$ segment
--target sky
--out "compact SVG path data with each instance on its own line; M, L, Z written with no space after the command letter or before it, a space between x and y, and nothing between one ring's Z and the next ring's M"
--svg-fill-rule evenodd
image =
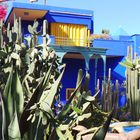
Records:
M115 34L120 27L124 29L129 35L138 34L140 34L140 0L47 0L47 5L49 5L61 7L75 8L80 9L85 9L94 11L94 32L97 33L101 33L101 30L104 29L109 29L111 34ZM16 0L14 1L21 2L29 2L29 0ZM43 3L44 0L38 0L38 3Z

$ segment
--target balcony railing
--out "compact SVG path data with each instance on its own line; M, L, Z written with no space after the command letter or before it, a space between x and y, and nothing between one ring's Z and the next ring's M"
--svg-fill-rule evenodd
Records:
M82 39L78 39L74 38L76 39L73 38L71 39L67 37L59 37L50 35L51 41L51 43L50 44L62 46L71 46L76 47L74 46L81 47L91 47L93 43L92 40L93 39L88 38ZM38 36L38 43L42 43L43 39L43 37L42 36ZM26 34L25 37L30 36L32 36L30 34Z
M79 39L73 38L71 39L67 37L56 37L55 35L54 39L55 37L54 41L55 39L54 44L55 44L63 46L77 46L86 47L90 47L92 43L92 40L87 38L85 39Z

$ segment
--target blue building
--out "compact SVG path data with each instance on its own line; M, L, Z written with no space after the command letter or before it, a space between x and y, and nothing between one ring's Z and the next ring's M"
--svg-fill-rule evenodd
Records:
M89 72L91 76L90 85L90 89L94 92L95 87L97 79L103 80L106 79L108 69L111 68L112 72L112 81L117 79L122 83L125 79L125 68L118 64L124 59L127 54L127 47L131 45L133 48L134 52L137 52L139 56L140 35L134 35L130 36L125 34L117 34L109 39L100 38L92 39L91 40L91 36L94 35L94 15L93 11L89 10L85 10L68 8L57 7L45 5L33 4L12 2L9 4L8 11L5 21L12 23L14 18L14 13L17 17L21 17L23 30L25 34L28 34L27 28L29 24L33 24L33 20L37 19L41 26L44 19L47 19L48 23L48 34L50 34L52 40L49 46L53 48L64 63L66 63L66 70L64 76L62 80L63 86L62 92L64 93L62 99L66 99L66 92L68 92L74 88L76 83L78 69L84 69L85 73Z

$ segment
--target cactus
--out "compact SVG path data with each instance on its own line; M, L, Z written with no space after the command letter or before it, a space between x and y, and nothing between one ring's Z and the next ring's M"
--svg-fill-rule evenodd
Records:
M0 134L3 138L8 140L9 138L7 137L13 137L13 138L17 137L20 139L19 137L23 134L21 130L19 131L19 127L21 129L21 123L20 125L19 121L21 118L23 112L23 100L25 100L24 105L28 103L27 102L31 97L33 95L36 88L39 84L41 79L44 77L47 77L41 82L44 86L43 85L42 89L46 87L50 89L50 85L57 81L58 86L55 87L55 83L53 87L53 94L59 93L60 88L59 83L61 79L63 73L62 72L60 79L56 80L59 76L59 75L61 68L57 68L61 65L58 58L55 54L55 52L46 48L46 52L48 52L47 58L46 60L42 59L42 54L40 51L40 47L38 47L38 45L33 36L30 38L31 42L34 42L34 46L29 46L33 48L28 49L23 42L22 38L23 38L21 31L21 19L20 17L18 21L15 17L14 20L14 27L10 27L10 26L9 22L7 28L1 20L0 25L0 64L1 68L0 73L1 73L0 86L0 92L3 93L1 98L1 96L0 95L0 100L2 103L2 108L0 104L0 108L2 109L2 113L3 117L0 118L0 123L2 121L0 128L1 128L2 125L2 130L0 129ZM36 30L38 26L38 22L35 21L33 26L33 30L37 41L37 36L40 32L34 31ZM47 72L51 65L51 70L49 76L45 76L46 70ZM31 53L35 50L36 50L36 54L32 60L31 58ZM49 97L53 100L48 100L52 102L55 100L55 99L52 95ZM23 97L22 100L19 100L21 96ZM20 106L21 107L20 111L18 111ZM40 93L36 91L37 94ZM42 46L43 49L43 45L39 45ZM62 66L63 70L64 66ZM55 92L54 92L54 88L55 88ZM39 91L43 91L39 89ZM48 81L45 83L43 82ZM48 43L47 41L46 44ZM29 58L27 59L24 58ZM23 99L25 98L26 100ZM6 110L6 115L5 113ZM26 119L25 122L27 121ZM18 135L15 134L20 134Z
M118 106L118 99L119 89L119 85L118 80L116 80L115 87L114 86L114 85L111 81L111 69L109 69L108 76L108 77L107 81L103 81L102 84L102 98L101 96L102 100L102 103L101 103L103 111L108 112L110 112L115 105L116 109Z
M14 27L11 27L12 31L10 29L9 24L7 30L7 31L2 32L3 39L1 48L0 49L0 63L1 67L0 90L2 94L0 97L1 104L0 108L0 112L2 117L0 117L0 129L2 138L7 140L14 139L34 140L41 139L51 139L49 140L68 139L72 140L77 139L81 140L83 136L85 136L91 133L93 138L103 140L107 131L112 117L112 113L105 113L97 107L96 99L99 92L97 92L93 97L91 92L88 88L90 77L88 73L84 76L83 71L79 70L77 83L74 91L68 100L59 113L56 113L55 110L56 97L60 95L61 85L60 83L65 69L65 64L61 64L59 60L54 51L47 46L49 39L46 31L47 29L47 21L43 21L43 43L38 45L38 36L41 32L37 32L38 23L36 20L33 25L34 26L29 25L28 28L32 36L26 39L29 45L29 49L22 41L21 36L21 19L17 20L15 17L14 22ZM84 127L84 129L81 133L76 127ZM5 26L1 25L2 27L6 28Z
M126 59L122 62L120 64L126 67L126 88L127 86L126 90L127 94L128 102L129 109L131 113L132 120L137 121L140 119L140 111L139 107L140 97L140 91L139 87L140 83L140 58L136 55L135 55L133 60L132 48L130 45L128 48L128 51Z

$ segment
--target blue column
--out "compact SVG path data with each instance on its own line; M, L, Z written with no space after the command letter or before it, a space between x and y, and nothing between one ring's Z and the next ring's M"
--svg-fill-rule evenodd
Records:
M101 57L103 60L103 65L104 65L103 67L104 71L103 69L104 76L103 74L104 78L104 82L106 79L106 55L101 55Z
M60 61L61 63L64 56L67 52L56 52L56 54L59 58L60 56Z
M95 88L97 84L97 70L98 62L98 58L95 58Z
M85 58L85 70L87 74L89 70L89 61L90 59L89 58Z
M84 56L85 62L85 70L87 74L89 70L89 64L90 58L92 55L84 53L81 54Z

